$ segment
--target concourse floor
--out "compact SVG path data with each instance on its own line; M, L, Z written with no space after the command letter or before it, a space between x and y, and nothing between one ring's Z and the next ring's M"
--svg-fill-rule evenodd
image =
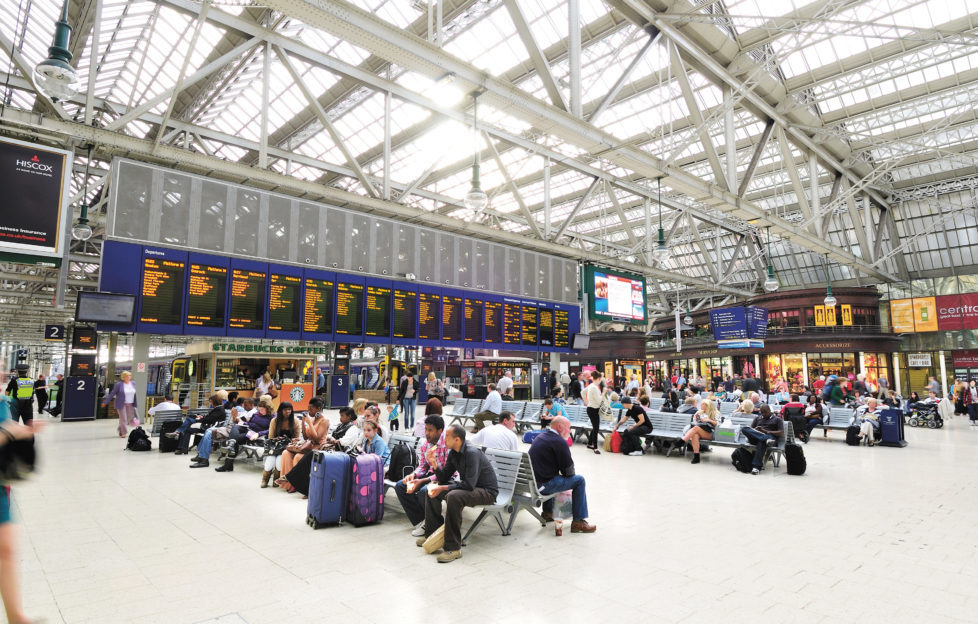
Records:
M597 534L555 537L551 524L544 530L529 514L521 513L511 536L502 537L492 520L480 527L458 561L442 565L416 547L395 498L389 502L382 525L311 530L305 523L305 502L276 488L259 489L260 468L240 463L232 474L188 468L188 456L153 453L129 453L114 432L117 422L53 423L42 436L42 472L12 489L26 612L49 623L201 623L240 624L343 621L384 623L687 622L975 622L978 618L978 575L975 528L978 517L978 429L959 416L940 430L907 429L908 448L846 447L841 431L817 436L805 447L809 473L797 478L769 466L759 477L738 473L730 464L731 449L713 451L697 467L678 457L593 455L578 443L573 450L579 473L586 477L591 519L598 527Z

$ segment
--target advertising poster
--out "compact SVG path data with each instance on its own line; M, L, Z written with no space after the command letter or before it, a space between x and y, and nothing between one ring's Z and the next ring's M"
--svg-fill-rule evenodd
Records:
M67 177L71 162L71 152L10 139L0 139L0 188L4 188L5 200L0 208L0 252L52 257L62 256L67 216L66 210L68 195Z
M914 328L916 332L927 332L938 331L938 317L935 297L913 298L913 312Z
M837 325L836 312L835 306L825 306L825 320L826 326L833 326Z
M815 305L814 308L815 322L815 326L822 327L826 326L826 309L824 305Z
M914 322L913 301L909 299L890 300L890 314L892 330L896 333L910 333L914 332Z
M852 312L851 305L841 305L841 313L842 325L847 326L852 326Z
M969 329L978 329L978 293L967 293L969 294L937 296L936 305L938 320L938 329L942 331Z

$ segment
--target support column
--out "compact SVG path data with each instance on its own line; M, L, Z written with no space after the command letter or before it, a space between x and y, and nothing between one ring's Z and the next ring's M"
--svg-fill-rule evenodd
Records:
M762 379L762 370L760 364L760 358L759 354L755 353L754 358L755 367L754 378L758 380Z
M865 361L865 357L864 352L859 352L859 369L858 367L859 374L866 375Z
M581 38L580 15L580 0L569 0L568 6L569 16L569 29L568 44L570 95L569 100L571 114L579 119L583 116L583 110L581 80Z
M118 339L117 333L111 331L109 338L107 347L108 357L106 364L106 375L103 381L107 392L111 388L115 381L115 373L116 351Z
M942 350L938 352L938 355L940 366L941 396L946 396L948 388L947 378L947 374L944 355L944 351Z
M141 415L146 413L147 405L146 401L147 397L146 393L148 380L149 358L149 350L151 342L150 334L136 333L133 338L132 351L132 369L133 381L136 387L136 396L137 414Z
M903 396L902 387L902 382L900 374L900 353L891 353L891 360L893 367L894 386L898 396Z
M809 367L807 353L803 352L802 354L803 358L803 385L810 388Z

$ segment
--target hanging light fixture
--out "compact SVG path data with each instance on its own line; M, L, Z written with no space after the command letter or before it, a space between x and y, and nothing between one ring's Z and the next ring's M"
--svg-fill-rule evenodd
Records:
M837 303L837 299L833 296L832 291L828 260L828 254L825 254L825 270L827 283L826 290L826 296L824 300L824 305L827 307L834 307Z
M86 164L85 175L82 185L82 202L80 205L80 213L78 219L71 229L72 239L84 241L91 238L93 231L89 223L88 217L87 190L87 184L89 177L89 169L92 151L92 147L89 143Z
M763 284L764 290L768 292L775 292L779 287L779 283L774 273L770 250L770 226L767 226L767 257L768 261L767 268L767 277Z
M463 199L463 203L470 212L467 218L473 218L488 206L489 200L487 194L481 189L479 175L480 170L479 149L475 146L474 151L472 171L472 186ZM473 91L471 95L473 100L473 134L477 138L478 101L479 91Z
M669 248L666 242L662 222L661 184L661 178L657 178L658 212L659 221L658 232L658 237L656 245L652 253L655 261L659 264L667 260L670 254Z
M68 48L70 34L72 29L68 22L68 0L64 0L60 19L55 24L55 31L52 45L48 49L49 53L48 58L38 64L33 71L33 81L38 91L53 102L71 99L78 91L79 78L75 69L69 64L73 57Z

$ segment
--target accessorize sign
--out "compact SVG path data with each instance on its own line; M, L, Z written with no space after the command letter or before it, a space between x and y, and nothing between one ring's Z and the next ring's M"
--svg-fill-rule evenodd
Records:
M4 252L49 257L61 257L64 251L65 231L67 227L68 183L72 152L4 138L0 142L0 188L4 188L4 200L0 213L0 251Z

